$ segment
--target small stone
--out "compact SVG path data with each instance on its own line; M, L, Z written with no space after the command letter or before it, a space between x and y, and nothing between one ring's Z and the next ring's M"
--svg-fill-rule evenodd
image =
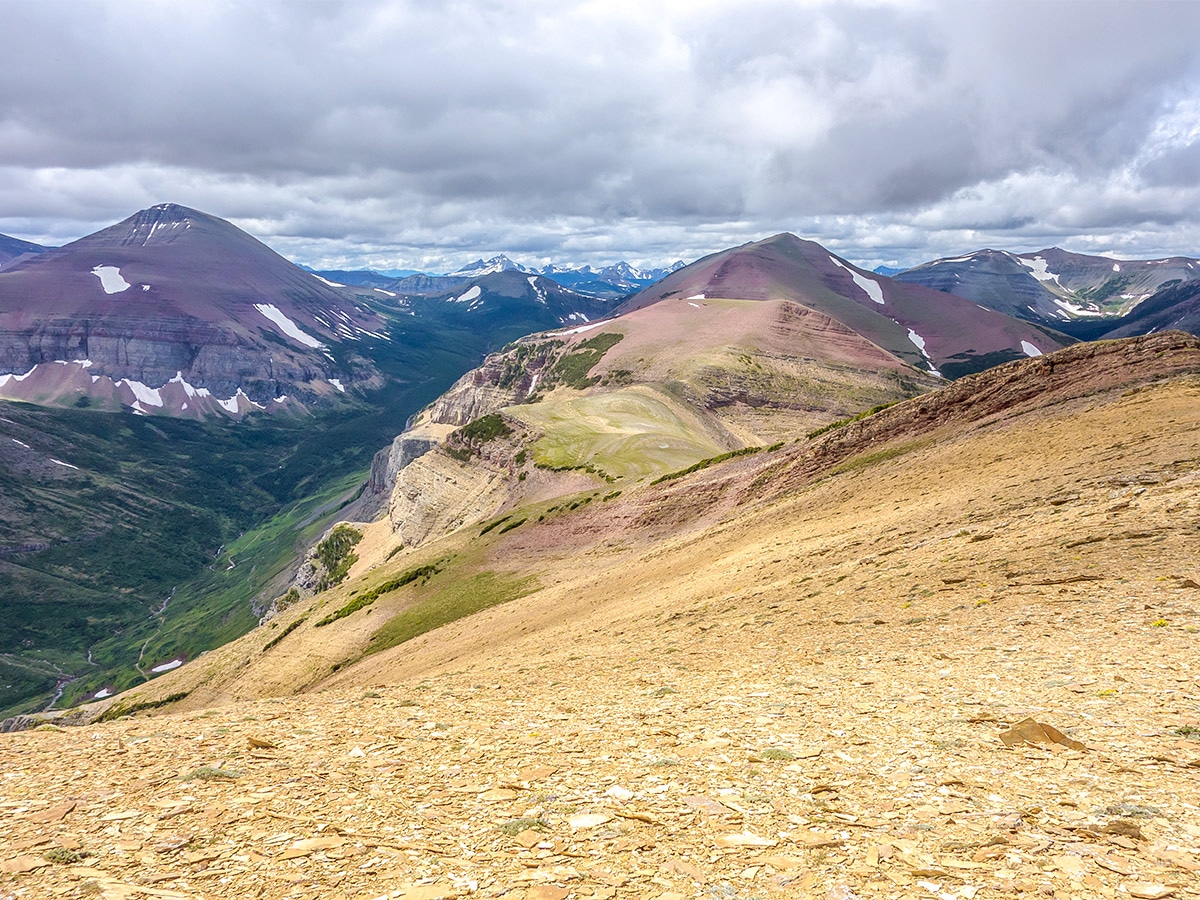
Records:
M514 839L519 845L527 849L535 847L542 839L542 833L532 829L527 829L515 835Z
M348 755L353 758L361 758L366 756L366 754L361 747L356 745L349 751Z
M0 863L0 871L12 874L23 874L50 865L49 861L41 858L30 856L20 856Z
M1144 900L1160 900L1174 895L1175 890L1159 883L1126 883L1121 886L1130 896Z
M748 831L721 835L715 840L719 847L759 847L766 848L776 846L778 842L752 833Z
M614 785L606 791L606 795L615 799L622 801L627 801L633 797L633 793L627 789L618 785Z
M611 821L612 817L603 813L584 813L571 816L567 819L568 824L572 830L576 830L589 829Z
M518 793L514 790L505 788L494 788L481 793L479 799L488 802L505 802L514 800L518 797Z
M55 823L60 821L76 807L76 801L64 801L40 812L31 815L30 820L34 822L45 824Z

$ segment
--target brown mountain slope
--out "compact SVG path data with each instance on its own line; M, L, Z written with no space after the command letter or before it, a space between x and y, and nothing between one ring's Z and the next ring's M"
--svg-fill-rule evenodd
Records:
M971 300L861 270L833 255L821 245L789 234L782 234L716 253L677 271L629 299L621 308L622 312L643 308L671 297L759 300L789 299L830 316L909 364L953 378L1010 360L1057 350L1073 340L1049 329L984 308Z
M1044 390L1014 395L1016 367L956 398L938 391L830 435L563 514L394 561L135 692L142 702L189 690L190 713L1 737L4 890L30 895L226 897L604 897L1193 896L1200 840L1191 774L1200 760L1196 530L1200 523L1200 341L1166 334L1025 364ZM541 589L347 666L345 653L411 602L436 594L453 571L537 577ZM313 622L396 570L441 557L446 570L319 629ZM1085 746L1005 744L1000 734L1028 715ZM687 503L691 509L668 525L644 515ZM45 860L52 848L93 854L75 863ZM305 683L322 691L253 702L251 696L289 694ZM263 653L263 647L304 615L304 623ZM920 432L917 407L940 424ZM822 446L829 464L808 471Z

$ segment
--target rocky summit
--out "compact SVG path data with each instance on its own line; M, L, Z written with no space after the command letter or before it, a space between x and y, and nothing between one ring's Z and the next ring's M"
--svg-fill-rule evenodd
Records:
M385 519L368 529L346 583L289 607L264 626L135 690L85 709L84 728L50 724L0 738L0 894L13 897L200 898L824 898L1197 897L1200 845L1194 785L1200 754L1196 529L1200 523L1200 340L1171 334L1082 346L982 373L799 442L722 462L571 509L529 510L517 526L459 528L416 550L400 549ZM503 600L421 631L453 590L450 576L482 596L508 584ZM407 640L371 647L404 620L413 627Z

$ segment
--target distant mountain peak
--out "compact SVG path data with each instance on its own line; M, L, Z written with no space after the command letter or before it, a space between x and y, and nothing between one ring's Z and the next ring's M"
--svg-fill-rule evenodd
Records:
M529 270L519 265L502 253L487 260L480 259L452 273L448 273L448 277L457 277L472 278L504 271L516 270L524 272Z

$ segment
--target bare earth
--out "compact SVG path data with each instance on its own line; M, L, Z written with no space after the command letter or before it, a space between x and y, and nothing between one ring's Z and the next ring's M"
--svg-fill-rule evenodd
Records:
M0 897L207 898L753 898L1200 897L1200 376L1184 375L1134 390L1113 390L843 465L841 471L672 538L611 534L573 555L535 531L516 530L506 545L513 567L560 554L544 590L476 615L336 673L321 692L236 702L176 714L0 736ZM1028 717L1057 729L1063 742L1004 742L1001 735ZM258 670L249 662L218 701L252 692Z

